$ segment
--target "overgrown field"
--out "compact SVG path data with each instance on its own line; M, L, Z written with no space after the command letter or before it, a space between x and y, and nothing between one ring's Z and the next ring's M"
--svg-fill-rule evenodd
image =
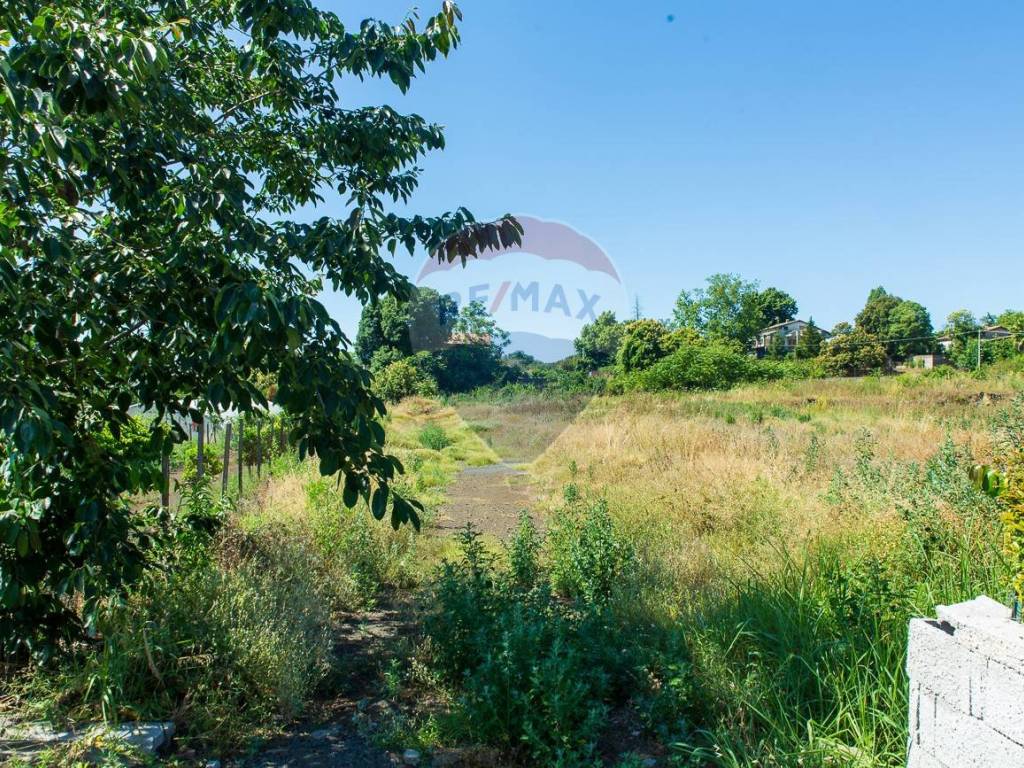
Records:
M906 685L903 670L906 622L913 615L930 615L934 606L987 593L1001 599L1006 593L1006 574L1000 553L996 503L972 487L967 472L974 461L990 461L998 449L993 440L1019 381L905 376L898 378L791 382L714 393L596 399L537 462L534 470L552 486L603 499L649 575L639 599L656 616L683 632L687 651L680 658L691 684L687 728L675 733L674 754L718 765L902 765L905 759Z
M637 767L652 755L664 766L903 766L908 692L903 671L907 620L983 592L1002 599L1010 581L1000 550L999 503L975 488L967 475L973 463L1001 460L1008 424L1024 435L1024 407L1017 378L906 377L796 381L712 393L642 394L597 398L514 389L460 397L447 403L412 397L391 409L387 442L408 470L398 487L427 505L423 534L378 523L366 509L345 509L339 485L288 455L275 458L242 498L186 494L161 565L140 588L106 607L94 645L81 647L70 662L24 675L13 686L8 708L52 718L175 718L185 726L180 744L219 756L250 748L344 691L351 676L379 675L373 687L380 706L359 714L360 729L380 749L418 748L427 762L442 749L462 748L468 764ZM451 538L431 526L460 468L526 460L541 503L503 545L469 530ZM335 651L339 623L400 602L408 613L412 634L358 670Z

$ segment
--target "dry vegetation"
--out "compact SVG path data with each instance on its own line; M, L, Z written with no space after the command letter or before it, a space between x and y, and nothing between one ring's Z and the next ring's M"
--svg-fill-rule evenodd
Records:
M908 376L896 379L802 381L740 388L725 392L595 398L570 427L561 433L533 467L555 499L564 483L577 481L600 493L638 539L657 547L684 587L716 577L716 566L742 561L764 564L778 546L792 548L823 532L879 533L892 519L841 516L825 496L837 468L849 470L856 462L860 440L873 440L876 456L904 463L922 463L933 455L948 435L982 459L990 452L990 435L985 425L990 414L1013 393L1012 384L958 378L940 382Z

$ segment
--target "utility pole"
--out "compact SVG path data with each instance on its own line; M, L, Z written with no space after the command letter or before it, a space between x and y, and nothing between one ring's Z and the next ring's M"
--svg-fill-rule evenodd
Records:
M981 349L982 339L982 332L979 328L977 338L977 370L980 370L982 359Z

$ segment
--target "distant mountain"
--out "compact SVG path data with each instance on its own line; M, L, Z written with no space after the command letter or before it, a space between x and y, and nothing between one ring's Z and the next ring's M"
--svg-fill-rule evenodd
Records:
M525 352L542 362L549 363L556 362L574 354L575 350L572 340L551 338L540 334L519 331L510 333L510 344L505 350L506 354L518 351Z

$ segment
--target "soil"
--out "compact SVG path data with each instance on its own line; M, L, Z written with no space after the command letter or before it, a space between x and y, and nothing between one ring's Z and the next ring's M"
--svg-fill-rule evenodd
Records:
M380 671L394 655L402 639L414 631L412 606L393 597L384 607L348 617L339 624L334 649L338 664L337 678L345 683L338 696L321 704L308 720L295 728L289 735L268 744L254 756L225 763L236 768L391 768L402 760L373 744L356 728L354 716L379 696Z
M531 508L535 500L527 473L516 468L511 462L500 463L479 467L467 467L460 472L447 492L447 500L441 508L435 526L443 532L451 534L471 524L478 530L504 540L516 528L520 513Z

